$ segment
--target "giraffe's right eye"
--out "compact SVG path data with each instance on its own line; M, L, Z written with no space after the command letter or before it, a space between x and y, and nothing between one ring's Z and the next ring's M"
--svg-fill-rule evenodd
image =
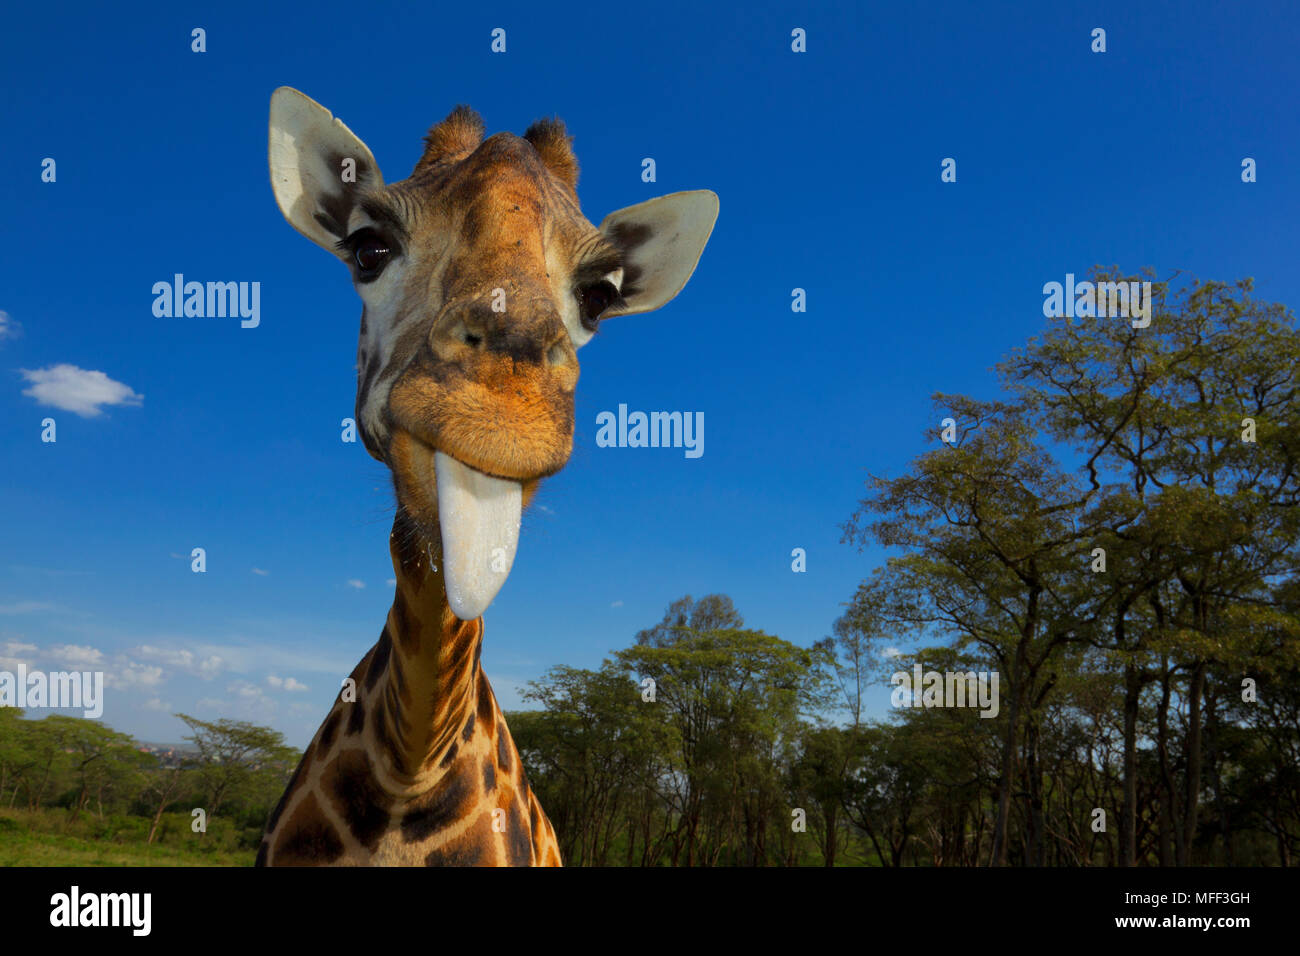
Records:
M383 237L373 230L366 228L355 233L346 240L358 272L358 278L364 282L377 277L391 256L392 252L391 246Z
M356 261L361 269L368 272L377 270L382 263L387 258L389 251L386 245L377 241L369 240L358 247L356 254Z

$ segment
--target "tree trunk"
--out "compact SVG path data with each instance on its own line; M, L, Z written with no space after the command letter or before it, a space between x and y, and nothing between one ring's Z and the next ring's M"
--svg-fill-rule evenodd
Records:
M1028 844L1026 858L1026 866L1044 866L1045 846L1045 827L1040 773L1038 763L1039 730L1036 716L1032 714L1027 722L1025 756L1026 797L1028 806Z
M52 765L53 757L46 766L40 787L35 792L29 800L30 809L39 810L44 790L48 782Z
M1162 868L1172 866L1174 862L1172 842L1176 831L1174 812L1174 785L1168 757L1168 713L1171 697L1170 675L1167 656L1162 662L1161 698L1157 714L1157 750L1161 780L1159 832L1159 863Z
M153 818L146 842L146 845L152 845L165 808L168 802L166 795L164 797L159 804L156 812Z
M1001 760L1001 770L997 798L997 812L990 858L991 866L1006 866L1007 859L1009 813L1013 779L1016 739L1021 701L1020 681L1017 679L1008 711L1007 726L1004 736Z
M1131 867L1136 865L1137 798L1136 794L1137 774L1137 720L1142 684L1140 674L1131 660L1125 665L1125 692L1123 722L1124 752L1123 802L1120 821L1120 866Z
M824 865L828 868L833 868L835 863L838 839L837 838L837 806L833 803L823 805L823 814L826 825L826 834L824 848Z
M1228 808L1223 791L1223 778L1221 770L1220 737L1220 725L1216 695L1213 686L1207 683L1205 695L1208 744L1208 749L1215 802L1219 811L1219 830L1223 842L1224 862L1227 866L1235 866L1235 857Z
M1188 728L1186 750L1187 766L1182 845L1180 851L1179 866L1191 866L1193 844L1197 827L1197 815L1201 777L1202 760L1201 749L1201 704L1205 681L1206 665L1205 661L1198 661L1194 667L1190 682L1188 698Z
M73 812L71 816L71 820L77 820L88 796L87 785L83 782L82 786L75 803Z

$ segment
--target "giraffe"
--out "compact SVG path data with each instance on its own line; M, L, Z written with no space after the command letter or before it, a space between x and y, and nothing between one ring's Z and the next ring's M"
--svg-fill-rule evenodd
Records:
M520 137L506 132L487 137L480 115L461 105L429 130L422 155L408 179L386 185L368 147L326 109L298 91L282 86L270 99L269 166L277 205L292 227L348 264L361 305L355 423L365 449L391 470L397 507L389 544L396 581L393 601L379 639L350 674L267 822L257 865L562 865L555 832L531 789L511 735L480 663L484 612L506 579L516 551L522 514L542 480L562 469L572 450L578 351L610 317L652 311L674 298L690 278L717 219L718 197L706 189L669 194L613 212L596 228L580 211L576 190L578 167L565 126L557 119L537 121Z

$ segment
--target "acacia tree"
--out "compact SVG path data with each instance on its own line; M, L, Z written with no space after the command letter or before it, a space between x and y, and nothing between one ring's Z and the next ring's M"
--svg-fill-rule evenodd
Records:
M299 753L284 744L283 734L270 728L224 718L209 723L184 714L176 714L191 728L192 734L184 739L192 743L197 751L195 774L207 802L206 810L209 818L215 817L231 797L257 782L259 777L270 777L274 786L282 786Z
M76 730L77 719L61 715L50 715L39 721L33 721L26 727L27 747L32 756L32 765L25 783L25 789L29 810L40 810L51 781L66 779L66 773L72 766L72 743Z
M648 677L655 681L655 703L676 747L666 787L677 822L671 835L673 864L713 864L725 860L753 864L766 859L772 826L788 826L790 808L785 805L784 765L800 734L800 717L824 707L829 699L823 673L815 666L815 653L758 630L746 630L729 598L713 594L695 601L688 597L673 603L659 624L639 634L635 646L616 653L614 660L639 682Z
M861 583L854 597L842 615L832 623L833 636L825 638L814 645L819 665L826 671L828 682L839 689L841 702L854 728L861 723L864 694L882 675L882 669L893 662L889 654L888 606L891 601L885 584L876 576Z
M957 433L952 442L918 457L904 476L869 480L869 493L844 528L845 540L863 547L870 541L905 550L886 567L887 583L873 590L891 594L887 615L895 623L916 633L951 639L958 651L974 646L997 666L1007 696L991 860L996 865L1006 864L1017 753L1023 747L1032 761L1036 737L1035 713L1055 682L1049 664L1061 645L1080 639L1089 619L1082 611L1093 596L1077 587L1085 566L1078 551L1094 530L1083 523L1082 509L1089 495L1036 444L1036 434L1019 407L956 396L935 396L940 418L951 418ZM1027 799L1031 807L1038 803L1038 777L1032 774Z
M192 762L184 758L169 766L163 765L155 756L152 766L146 767L141 774L142 779L140 789L141 798L149 801L154 810L146 840L146 845L152 845L160 826L164 812L181 794L189 776Z
M0 710L0 800L2 800L7 789L10 795L8 806L14 807L18 791L23 785L30 771L36 766L37 758L32 748L31 727L33 722L23 719L23 709L3 706Z
M849 765L852 758L851 738L860 723L856 722L848 729L835 726L809 726L804 729L797 755L790 764L790 790L796 803L811 803L816 812L812 816L812 827L819 840L824 866L835 867L842 841L841 824L843 808L849 793Z
M575 864L608 865L618 840L625 839L625 862L634 861L639 838L643 862L655 854L654 814L656 802L637 799L640 795L654 792L667 766L663 754L670 750L665 728L626 670L606 660L599 672L561 666L551 669L541 680L531 682L523 698L541 703L543 710L510 714L512 733L523 759L533 772L534 784L556 828L565 860Z
M1201 790L1207 678L1216 665L1243 669L1262 656L1285 653L1285 644L1260 645L1255 636L1264 619L1284 624L1269 608L1268 581L1295 570L1300 491L1298 410L1300 342L1291 314L1283 306L1253 300L1251 279L1232 284L1192 280L1179 286L1153 281L1149 326L1111 319L1051 321L1045 333L999 366L1007 383L1048 432L1083 456L1094 488L1108 481L1105 508L1121 518L1112 522L1096 515L1114 552L1106 585L1113 599L1103 644L1124 660L1125 772L1121 862L1136 863L1137 789L1137 713L1144 686L1157 681L1161 691L1157 744L1163 783L1160 861L1169 863L1171 834L1178 864L1190 863ZM1187 712L1182 802L1175 808L1167 738L1172 686L1177 679ZM1091 278L1098 283L1141 279L1095 268Z
M134 774L141 764L141 757L132 738L95 721L76 718L57 718L65 722L60 737L64 747L70 753L79 791L73 805L72 819L76 819L87 804L93 790L96 794L100 817L103 817L103 795L105 788L120 784Z

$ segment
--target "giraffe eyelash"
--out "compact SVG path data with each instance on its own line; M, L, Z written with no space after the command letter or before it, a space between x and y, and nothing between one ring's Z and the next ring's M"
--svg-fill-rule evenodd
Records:
M352 251L357 241L362 237L368 233L374 233L381 238L383 238L372 226L364 226L359 228L347 236L335 242L334 247L341 252L348 252Z

